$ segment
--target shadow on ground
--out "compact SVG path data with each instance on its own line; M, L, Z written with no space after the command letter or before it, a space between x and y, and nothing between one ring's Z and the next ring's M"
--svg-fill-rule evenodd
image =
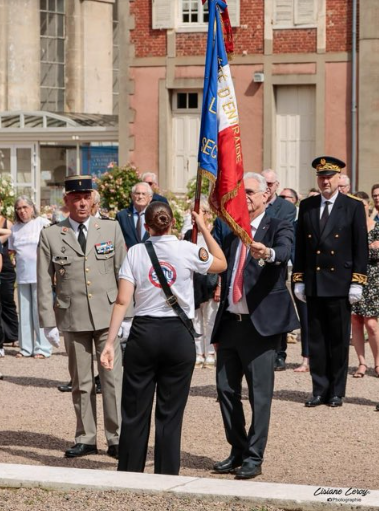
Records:
M118 463L114 460L108 462L95 459L99 456L93 455L81 458L70 459L64 458L64 451L72 445L66 441L53 435L49 435L32 432L22 431L11 431L2 431L0 438L0 451L13 457L17 456L24 460L27 459L34 463L50 466L69 467L92 469L105 469L112 468L116 469ZM99 455L106 455L106 451L99 451ZM50 451L45 454L41 450Z

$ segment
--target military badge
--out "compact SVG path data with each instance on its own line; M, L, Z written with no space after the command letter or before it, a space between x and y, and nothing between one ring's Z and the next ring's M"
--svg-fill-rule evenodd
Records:
M95 245L95 249L98 255L99 254L108 254L114 252L114 246L111 240L106 242L102 242Z
M203 247L199 249L199 258L200 260L205 262L208 261L209 257L209 255L208 251L204 248Z
M62 230L64 233L68 232L68 228L67 227L63 227Z

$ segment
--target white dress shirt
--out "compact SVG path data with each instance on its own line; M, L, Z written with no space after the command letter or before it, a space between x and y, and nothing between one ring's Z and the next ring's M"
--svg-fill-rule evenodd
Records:
M333 208L334 204L339 192L337 191L331 198L327 199L321 194L320 217L319 215L320 220L321 219L323 212L326 206L325 207L325 203L327 200L330 204L328 205L329 211L329 215L330 215Z
M238 314L247 314L249 313L247 304L246 300L246 296L244 286L242 297L237 303L233 303L233 288L240 255L242 245L242 241L240 239L239 241L233 266L231 282L228 292L228 297L229 305L227 309L230 312ZM251 226L253 239L258 228L266 212L264 212L257 217L251 222ZM275 251L270 248L271 256L268 261L273 263L275 260Z
M90 221L90 216L85 222L78 223L80 222L77 222L70 217L68 217L70 224L75 234L76 238L77 239L78 239L79 233L79 225L82 223L83 223L84 227L83 232L85 236L86 240L87 238L89 225Z

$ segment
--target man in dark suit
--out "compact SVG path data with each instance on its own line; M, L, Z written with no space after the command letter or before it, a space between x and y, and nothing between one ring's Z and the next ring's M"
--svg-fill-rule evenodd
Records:
M276 193L280 183L279 183L276 172L271 169L267 169L262 172L263 177L265 178L269 194L267 202L266 211L267 215L271 217L282 219L286 220L292 223L296 218L296 208L294 204L280 197Z
M254 242L248 249L232 232L224 238L222 244L228 263L228 270L222 274L221 300L212 336L212 342L218 344L217 359L217 389L227 440L232 447L230 455L227 459L215 464L213 469L218 473L227 473L235 471L237 479L249 479L261 474L261 467L268 434L271 404L273 393L275 351L280 340L281 332L299 327L293 304L285 283L286 266L290 256L293 237L293 228L287 221L271 218L264 212L268 195L264 178L260 174L247 173L244 180ZM253 414L252 423L247 434L245 427L245 420L241 399L242 377L246 378L249 390L249 399Z
M153 192L149 184L145 182L140 182L133 186L132 191L132 204L127 208L117 213L116 218L120 225L125 241L126 247L128 249L140 242L144 242L148 239L149 235L144 226L145 222L145 210L152 200Z
M271 169L267 169L262 172L263 177L265 178L269 195L266 208L267 215L271 217L287 220L292 224L295 220L297 215L297 208L293 203L277 195L279 184L278 178L276 172ZM286 352L287 348L287 331L282 333L280 345L277 351L275 366L275 371L283 371L286 369L286 365L285 361L287 356Z
M156 192L160 191L159 190L157 177L155 173L149 172L145 172L147 173L142 174L141 179L142 182L145 182L149 184L153 192L153 195L152 202L157 201L164 202L168 204L168 200L163 196Z
M317 170L317 180L321 195L310 197L301 202L297 227L295 257L293 273L294 291L298 299L306 301L308 309L309 327L309 346L310 368L313 386L313 397L305 402L305 406L310 407L327 404L331 407L342 406L342 399L345 394L348 365L349 342L351 326L351 305L362 298L362 287L367 281L368 242L365 213L363 203L356 198L340 193L338 189L340 173L345 164L336 158L325 156L314 159L312 166Z

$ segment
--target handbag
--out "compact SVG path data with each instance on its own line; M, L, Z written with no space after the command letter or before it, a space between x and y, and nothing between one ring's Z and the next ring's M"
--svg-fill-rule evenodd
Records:
M176 296L172 292L163 273L162 269L160 265L155 251L153 245L150 241L146 241L145 246L151 261L161 287L165 294L166 298L166 303L171 306L174 311L192 336L194 339L202 336L196 332L194 328L192 320L189 318L179 304Z

